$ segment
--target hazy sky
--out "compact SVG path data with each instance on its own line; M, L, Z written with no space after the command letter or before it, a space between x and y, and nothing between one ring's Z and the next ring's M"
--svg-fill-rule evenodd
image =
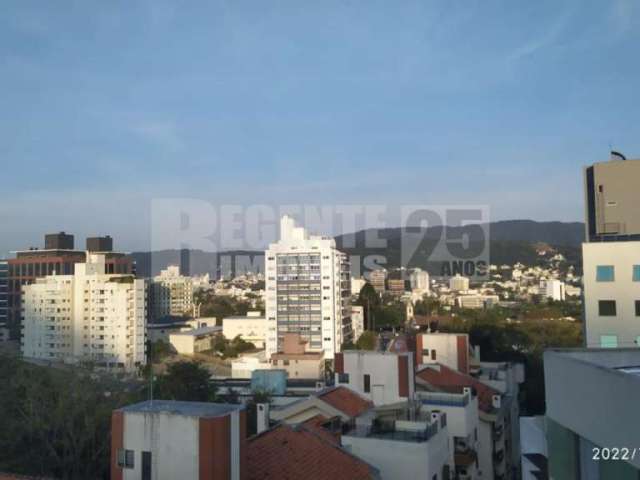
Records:
M151 199L186 196L219 204L488 204L493 219L581 220L582 216L581 166L608 158L609 144L631 156L640 156L640 124L637 120L640 95L640 9L637 1L366 1L230 1L226 2L108 1L49 2L6 0L0 3L0 179L2 183L0 252L40 243L44 231L68 230L78 235L111 233L122 250L148 248Z

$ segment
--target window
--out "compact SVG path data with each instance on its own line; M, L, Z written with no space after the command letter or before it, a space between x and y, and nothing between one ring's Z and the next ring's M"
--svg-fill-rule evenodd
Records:
M349 383L349 374L345 373L344 373L338 375L338 383L344 384L345 383Z
M284 361L283 359L283 365L285 366L289 366L290 362L290 361L285 359Z
M635 303L635 314L636 316L640 316L640 300L636 300Z
M636 282L640 282L640 265L633 265L633 268L632 281Z
M601 335L600 338L600 347L603 348L617 348L618 344L618 340L616 335Z
M615 300L601 300L598 302L599 312L599 316L616 316L616 304Z
M151 463L152 456L151 452L143 451L142 454L142 470L141 474L142 480L151 480L152 476L152 461Z
M613 282L615 278L615 273L614 266L608 265L601 266L597 266L596 271L596 282Z
M134 468L134 450L127 450L120 448L117 452L117 463L119 467L124 468L130 468L130 469Z
M368 374L364 374L364 392L366 393L370 393L370 375Z
M433 349L431 351L431 360L436 360L436 351L437 350Z

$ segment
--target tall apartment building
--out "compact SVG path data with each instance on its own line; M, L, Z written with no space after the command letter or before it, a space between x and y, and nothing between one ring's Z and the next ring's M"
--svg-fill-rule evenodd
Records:
M469 290L469 279L458 274L457 274L449 279L449 286L450 290L455 291L465 291Z
M88 253L86 263L77 263L73 274L55 274L36 279L35 283L23 287L22 302L24 310L22 352L25 357L66 362L91 362L99 366L133 371L146 363L145 346L146 312L146 288L144 280L135 279L133 275L108 273L105 255Z
M386 289L387 270L383 269L377 269L369 272L369 280L376 292L380 293L384 293Z
M428 294L430 288L429 283L429 276L428 272L424 271L419 268L415 268L410 275L410 281L411 289L420 291Z
M0 325L7 325L8 319L8 261L0 261Z
M284 333L298 333L309 342L308 351L324 351L325 359L333 359L336 352L340 351L342 343L351 339L350 304L350 267L347 255L337 250L335 240L330 237L311 235L302 227L296 227L292 217L283 216L280 225L280 241L271 244L265 253L266 277L266 304L267 332L266 351L268 357L282 349Z
M640 203L640 160L623 160L619 154L613 154L611 161L598 163L584 169L586 212L586 240L583 246L585 337L586 346L607 348L626 347L636 347L640 345L640 211L638 207Z
M155 277L151 283L149 298L149 307L152 321L167 316L180 316L192 312L193 308L193 282L191 277L181 275L179 266L173 265L161 270L160 275Z
M73 275L76 263L81 263L86 261L87 252L74 249L74 236L63 232L45 235L45 249L34 248L15 252L15 258L7 259L7 309L6 322L16 337L18 333L21 320L21 288L32 283L37 279L56 273L60 275ZM104 251L106 260L105 266L107 273L130 274L134 272L134 265L131 258L122 253L110 251ZM104 240L111 237L97 237L87 240L88 247L97 244L104 246Z

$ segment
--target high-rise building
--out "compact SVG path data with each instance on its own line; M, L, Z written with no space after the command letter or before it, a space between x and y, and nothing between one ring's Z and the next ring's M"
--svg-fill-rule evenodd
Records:
M63 232L45 235L45 249L33 248L26 250L15 252L15 258L8 259L7 290L7 312L6 321L14 337L18 336L21 319L21 290L23 286L33 283L37 278L41 278L55 273L59 275L73 275L76 263L86 262L86 252L81 250L74 250L74 241L73 236ZM106 255L106 273L125 274L133 273L134 266L131 258L122 253L110 252Z
M419 268L415 268L410 275L410 279L411 289L420 291L428 294L430 288L429 285L429 276L428 272L424 271Z
M347 255L337 250L335 240L330 237L311 235L302 227L296 227L293 218L284 215L281 220L279 241L271 244L265 253L266 275L266 301L267 335L266 349L268 357L282 349L284 333L299 333L308 343L308 351L324 351L325 358L332 359L343 343L351 339L350 304L350 268Z
M638 347L640 343L640 214L638 208L640 204L640 160L625 160L615 153L610 161L597 163L585 169L586 227L586 240L583 246L585 341L587 347L615 348L620 347Z
M86 250L90 252L100 253L111 252L113 251L113 241L112 237L108 236L102 237L90 237L86 239Z
M24 357L69 362L91 362L101 367L116 368L131 371L146 363L145 348L146 313L146 288L144 280L135 279L133 275L107 273L105 255L88 254L86 263L77 263L73 274L54 274L36 279L35 283L23 287L23 306L24 310L22 352Z
M375 269L369 273L369 280L376 292L380 293L384 293L386 289L387 270L383 269Z
M8 262L0 259L0 325L7 325L8 319Z
M455 291L465 291L469 290L469 279L458 274L457 274L449 279L449 286L450 290Z
M193 309L193 282L191 277L181 275L179 266L174 265L170 265L151 281L149 297L150 312L152 321L167 316L179 316L191 313Z

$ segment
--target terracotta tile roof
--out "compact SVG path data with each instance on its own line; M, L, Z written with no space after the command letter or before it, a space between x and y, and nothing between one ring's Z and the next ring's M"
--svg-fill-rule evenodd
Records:
M247 444L247 480L362 480L376 478L376 470L365 462L350 454L334 443L326 440L320 435L302 426L294 427L282 424L272 429L250 438Z
M319 414L301 423L303 427L316 433L321 436L325 439L333 443L340 444L340 433L334 434L325 426L331 419L323 415ZM339 417L334 417L335 419L339 419Z
M373 403L347 387L340 386L318 394L318 398L335 408L341 411L351 417L356 417L374 407Z
M418 378L427 382L437 388L447 391L451 391L458 388L460 392L463 387L473 387L477 392L479 408L483 411L488 413L493 410L492 403L492 399L493 395L499 395L498 391L471 376L449 368L439 363L439 371L435 368L428 367L421 370L416 374Z

